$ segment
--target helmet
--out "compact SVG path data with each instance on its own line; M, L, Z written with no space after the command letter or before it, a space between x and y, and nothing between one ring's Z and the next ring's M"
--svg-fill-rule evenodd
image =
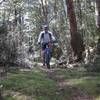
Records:
M45 25L42 27L47 28L48 28L48 25Z
M46 30L44 29L48 29L48 25L43 25L43 29Z

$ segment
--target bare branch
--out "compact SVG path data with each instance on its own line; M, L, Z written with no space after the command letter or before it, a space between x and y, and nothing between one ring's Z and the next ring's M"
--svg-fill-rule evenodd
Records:
M49 23L57 16L55 15L53 16L52 16L48 22Z
M0 3L0 5L4 2L6 1L4 0L2 0Z

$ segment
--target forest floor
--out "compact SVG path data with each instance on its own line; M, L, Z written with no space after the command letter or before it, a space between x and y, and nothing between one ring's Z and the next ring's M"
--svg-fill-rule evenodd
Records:
M53 68L49 70L45 68L40 67L36 67L32 69L25 69L17 70L8 74L6 79L1 81L1 85L2 83L4 87L3 90L3 94L5 98L4 100L100 100L100 73L87 72L82 68L76 68L70 69L66 68L60 69L62 68Z

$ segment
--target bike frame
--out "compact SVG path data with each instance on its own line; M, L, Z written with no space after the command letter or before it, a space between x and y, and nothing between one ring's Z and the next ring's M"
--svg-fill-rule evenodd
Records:
M45 62L48 69L49 68L50 70L50 63L52 52L52 47L51 43L48 43L46 46L46 47L44 51Z

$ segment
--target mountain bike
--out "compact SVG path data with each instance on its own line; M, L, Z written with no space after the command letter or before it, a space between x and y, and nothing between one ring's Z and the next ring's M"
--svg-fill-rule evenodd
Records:
M45 50L44 51L44 57L45 63L48 69L50 69L50 62L52 55L52 48L51 43L47 43L46 46Z

